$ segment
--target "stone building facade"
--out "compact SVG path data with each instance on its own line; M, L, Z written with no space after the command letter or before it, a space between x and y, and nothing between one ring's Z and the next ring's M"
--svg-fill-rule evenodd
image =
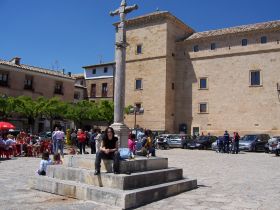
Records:
M126 88L125 105L141 105L146 112L142 115L137 117L137 124L144 128L177 133L184 130L190 133L208 133L219 135L226 130L232 131L239 131L242 135L246 133L258 133L263 132L271 134L280 134L280 80L280 21L275 21L216 30L203 32L197 32L168 12L161 11L127 20L127 33ZM125 122L130 127L134 127L134 116L126 116Z
M47 98L57 97L64 101L72 102L74 95L74 85L75 79L70 76L59 71L54 71L37 67L32 66L23 64L20 62L20 58L14 58L10 61L0 60L0 95L4 95L16 97L22 95L29 96L34 99L40 96Z
M113 100L114 94L114 75L115 65L114 61L109 63L103 63L95 65L86 66L82 67L84 68L84 76L86 81L87 93L88 98L90 101L109 100Z
M87 90L86 83L85 79L84 74L74 74L71 76L75 78L74 99L74 103L76 103L83 100L87 100L88 96L87 98Z
M49 98L56 97L60 98L62 101L73 102L74 98L74 89L75 79L70 74L65 74L61 71L55 71L38 67L27 65L20 62L20 58L16 57L10 61L0 60L0 97L10 96L13 97L23 96L28 96L34 99L41 97ZM50 121L43 119L36 119L34 132L37 133L46 130L50 130ZM21 118L14 118L8 119L15 124L17 129L29 129L27 123L27 119ZM59 124L65 128L69 128L71 126L71 122L58 120L53 123L55 124Z

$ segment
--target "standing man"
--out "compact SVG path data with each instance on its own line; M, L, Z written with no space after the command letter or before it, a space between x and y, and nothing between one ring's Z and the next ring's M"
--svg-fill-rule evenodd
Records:
M89 133L89 143L91 150L91 154L96 154L96 145L95 138L97 134L97 129L94 130L94 132L92 128Z
M86 133L82 130L84 129L79 129L78 133L77 134L77 138L79 143L80 153L81 154L86 154L85 145L86 147Z
M239 143L240 137L238 133L239 132L236 132L234 138L234 149L233 153L238 154L239 152Z
M224 152L229 153L229 145L230 137L227 130L226 132L225 130L224 137Z
M119 174L120 173L119 169L120 159L120 154L118 151L118 139L119 138L115 137L115 133L112 127L108 127L105 131L105 134L102 140L100 150L101 151L97 152L95 162L95 171L94 175L98 175L100 174L101 162L102 159L112 159L114 160L113 169L115 174Z
M65 134L61 129L61 127L57 128L57 131L54 133L53 138L56 139L56 152L54 154L58 153L58 148L60 151L60 153L63 158L64 153L63 152L65 138Z

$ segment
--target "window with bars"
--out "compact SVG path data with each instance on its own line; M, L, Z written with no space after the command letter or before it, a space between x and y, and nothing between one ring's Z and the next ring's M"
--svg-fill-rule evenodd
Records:
M54 93L57 94L63 95L63 83L61 82L56 82L55 85Z
M0 72L0 86L8 86L8 82L9 74L6 72Z
M91 97L94 98L96 97L96 84L92 84L91 87Z
M107 97L108 95L108 84L106 83L102 83L102 97Z
M24 89L27 90L33 90L33 77L28 75L26 75L25 78L24 85Z

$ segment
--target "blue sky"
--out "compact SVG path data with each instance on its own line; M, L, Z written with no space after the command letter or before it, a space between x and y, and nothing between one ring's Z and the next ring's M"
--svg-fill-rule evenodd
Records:
M82 66L98 63L101 58L105 62L114 60L114 41L115 37L114 30L112 23L118 21L118 18L109 16L109 11L116 9L119 5L121 0L0 0L0 59L10 60L13 56L18 56L22 58L22 63L53 69L64 69L76 73L82 72ZM138 4L140 9L127 16L132 17L156 11L157 7L160 10L167 10L197 31L202 31L239 25L280 19L280 14L279 10L280 4L280 0L128 0L128 4Z

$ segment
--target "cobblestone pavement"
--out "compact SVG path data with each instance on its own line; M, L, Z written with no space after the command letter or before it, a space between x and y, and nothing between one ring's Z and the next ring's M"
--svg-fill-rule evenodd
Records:
M178 210L183 209L261 209L265 210L280 209L280 159L273 155L261 153L244 153L237 155L223 154L219 154L212 151L196 151L177 149L158 151L157 155L163 157L169 157L169 167L179 167L183 168L185 177L197 178L199 187L198 189L187 192L137 208L140 210L152 209L157 210L174 209ZM0 161L0 209L6 210L27 209L48 209L55 210L78 209L82 210L103 209L118 209L107 206L98 204L92 202L86 202L28 189L28 178L34 175L41 159L31 158L18 158L12 160L4 161Z

